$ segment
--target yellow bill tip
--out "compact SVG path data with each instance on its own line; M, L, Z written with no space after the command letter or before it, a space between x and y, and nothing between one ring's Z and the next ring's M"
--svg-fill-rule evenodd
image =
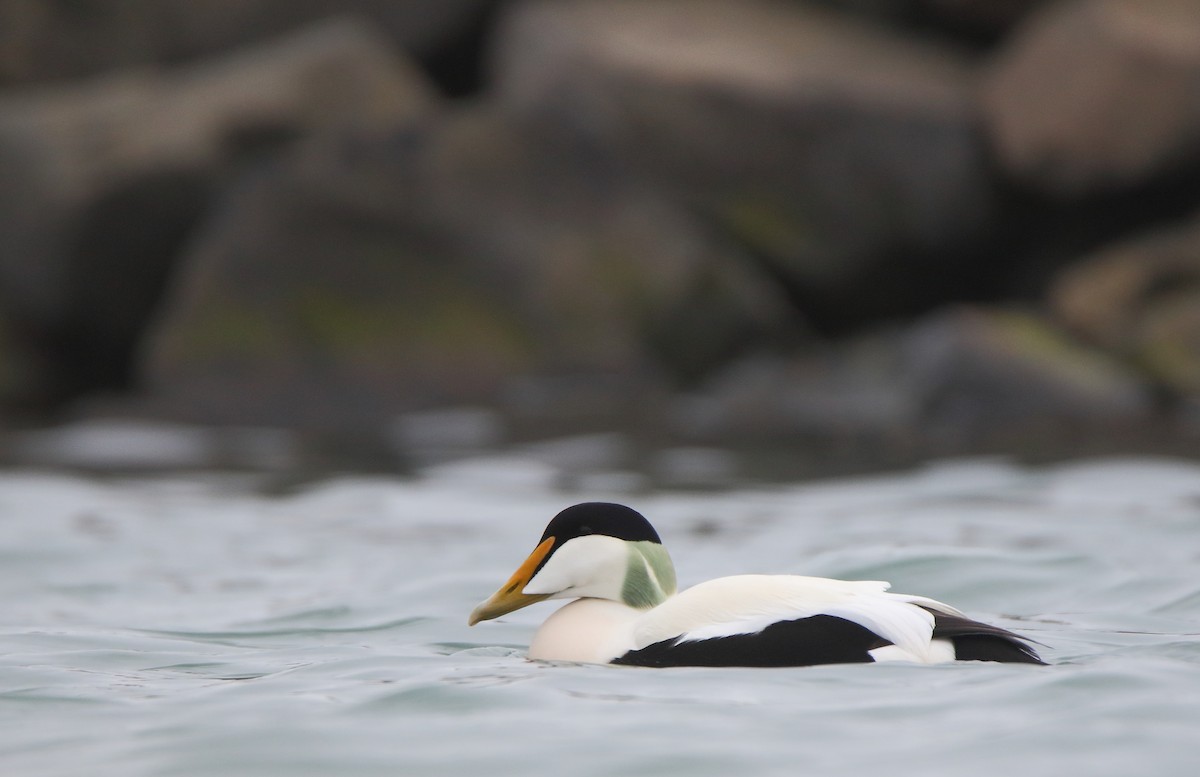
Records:
M522 592L545 557L549 554L554 544L554 537L548 537L538 545L503 586L493 595L473 609L468 618L468 625L472 626L481 621L492 619L548 598L549 594L528 595Z

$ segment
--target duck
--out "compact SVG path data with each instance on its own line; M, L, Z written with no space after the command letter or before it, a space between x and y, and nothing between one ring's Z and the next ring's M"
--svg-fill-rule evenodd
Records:
M882 581L851 581L794 575L750 574L716 578L677 592L675 568L655 529L641 513L623 504L587 501L562 510L551 520L535 548L501 587L468 615L470 627L549 599L571 599L543 622L532 638L527 655L531 660L652 667L789 667L852 663L906 662L926 664L966 661L1044 664L1029 639L1008 630L971 619L956 608L927 597L889 592L890 584Z

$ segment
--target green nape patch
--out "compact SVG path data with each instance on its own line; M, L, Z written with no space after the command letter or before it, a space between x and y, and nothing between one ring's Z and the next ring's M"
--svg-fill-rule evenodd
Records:
M658 605L675 592L676 584L674 568L666 551L660 544L651 542L630 542L628 549L628 558L627 571L621 593L622 601L629 606L637 608L646 608Z

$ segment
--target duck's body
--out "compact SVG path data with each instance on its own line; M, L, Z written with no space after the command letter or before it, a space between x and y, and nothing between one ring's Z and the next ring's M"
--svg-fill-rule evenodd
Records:
M885 583L841 581L793 576L744 575L707 581L673 596L651 609L637 609L618 602L592 598L577 599L556 611L538 630L529 648L529 658L586 662L649 665L784 666L893 660L933 663L956 658L950 642L932 638L935 615L913 602L918 600L928 607L946 607L930 600L885 593Z
M533 637L528 656L533 659L654 666L796 666L897 660L924 663L970 660L1042 663L1023 638L1006 630L971 620L953 607L925 597L889 593L887 582L847 581L789 575L746 575L713 579L676 594L673 567L653 528L635 511L617 504L587 503L563 510L551 523L536 549L508 583L470 615L472 624L548 598L575 598L548 618Z

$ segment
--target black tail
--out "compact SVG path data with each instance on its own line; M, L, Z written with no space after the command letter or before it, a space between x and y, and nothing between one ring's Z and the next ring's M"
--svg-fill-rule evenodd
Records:
M957 660L1026 663L1044 665L1037 653L1029 644L1030 640L1003 628L979 622L960 616L950 615L925 607L934 617L933 638L949 639L954 646Z

